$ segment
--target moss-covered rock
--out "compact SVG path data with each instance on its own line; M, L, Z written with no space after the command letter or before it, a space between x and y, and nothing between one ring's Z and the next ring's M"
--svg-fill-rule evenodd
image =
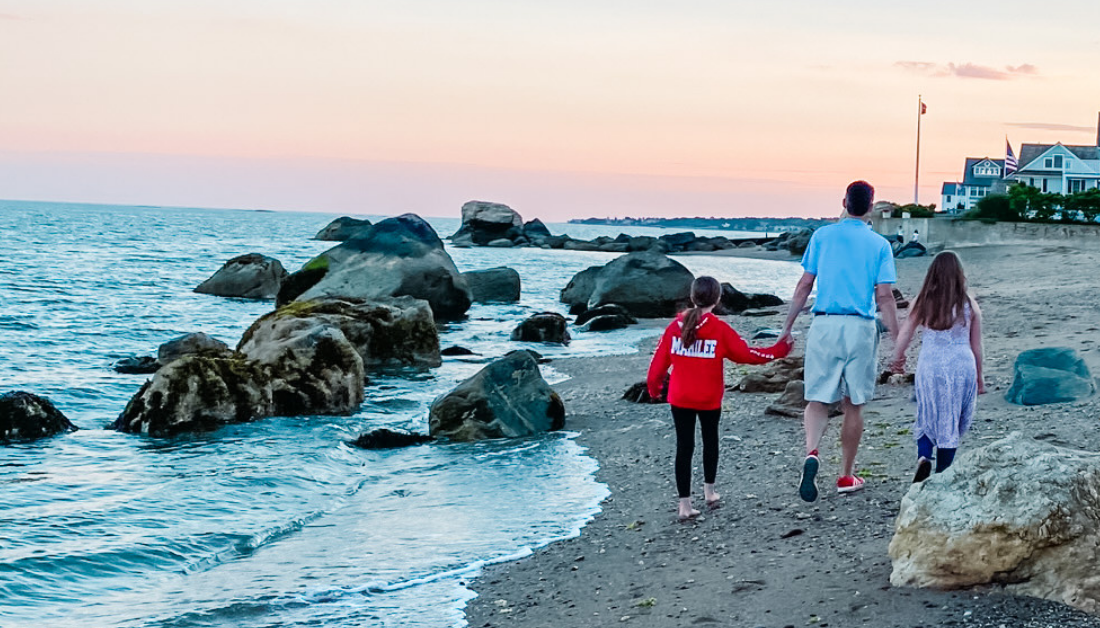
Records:
M429 417L430 433L433 437L442 437L464 441L493 438L526 436L542 432L562 429L565 424L565 408L560 396L545 382L531 353L526 351L513 351L504 357L491 363L432 404Z
M435 320L454 320L463 317L471 304L471 296L466 280L461 276L436 233L424 220L413 214L386 219L364 229L358 236L322 253L318 258L326 260L327 270L302 291L297 291L321 272L311 264L288 279L295 289L284 289L277 300L281 304L295 299L302 300L330 297L372 300L382 297L412 296L429 302Z
M186 432L208 431L225 424L245 422L275 414L269 375L259 364L242 356L218 357L191 355L174 361L160 369L132 398L121 415L109 427L120 431L161 437Z
M22 391L0 394L0 443L19 440L31 440L77 430L78 428L46 398Z
M438 332L427 302L409 297L391 299L363 300L328 298L294 302L258 319L244 334L237 349L252 356L263 344L282 333L280 329L289 328L302 329L307 327L327 325L339 329L355 348L367 369L383 366L408 366L420 368L436 367L441 364Z

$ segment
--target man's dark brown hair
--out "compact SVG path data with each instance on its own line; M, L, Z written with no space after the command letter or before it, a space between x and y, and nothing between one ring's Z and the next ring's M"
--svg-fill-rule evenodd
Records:
M851 183L848 187L846 193L846 209L847 213L853 216L865 216L871 209L873 204L874 194L874 188L865 181L859 180Z

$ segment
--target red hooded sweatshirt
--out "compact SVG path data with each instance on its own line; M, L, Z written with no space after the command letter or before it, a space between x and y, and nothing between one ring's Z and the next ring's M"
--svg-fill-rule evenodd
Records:
M647 378L648 393L655 398L659 396L665 374L672 368L667 401L674 406L697 410L712 410L720 408L724 392L724 358L738 363L762 364L788 355L792 346L786 341L767 348L752 348L726 323L710 312L701 318L694 343L689 347L683 346L680 338L683 314L667 327L652 359Z

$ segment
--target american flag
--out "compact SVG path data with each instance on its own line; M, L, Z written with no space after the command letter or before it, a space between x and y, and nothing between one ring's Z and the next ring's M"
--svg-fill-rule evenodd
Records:
M927 106L926 104L922 102L921 104L920 113L922 115L926 114L927 110Z
M1004 178L1006 178L1018 169L1018 164L1016 156L1014 154L1010 144L1006 137L1006 155L1004 165Z

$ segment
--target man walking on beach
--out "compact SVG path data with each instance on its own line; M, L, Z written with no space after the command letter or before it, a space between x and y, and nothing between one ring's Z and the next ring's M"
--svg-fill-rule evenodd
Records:
M818 498L816 476L819 465L818 448L828 423L828 404L841 401L844 417L841 433L842 467L836 490L842 494L863 488L864 480L854 474L855 458L863 431L862 408L873 396L876 379L879 334L876 320L876 302L892 338L897 339L898 327L892 288L897 278L891 246L888 241L868 227L874 195L873 187L865 181L855 181L848 186L843 204L845 211L838 223L820 228L813 234L802 260L804 272L796 287L779 341L789 340L792 327L817 282L817 298L813 307L813 319L806 340L804 370L806 406L804 416L806 451L799 491L802 499L810 503Z

